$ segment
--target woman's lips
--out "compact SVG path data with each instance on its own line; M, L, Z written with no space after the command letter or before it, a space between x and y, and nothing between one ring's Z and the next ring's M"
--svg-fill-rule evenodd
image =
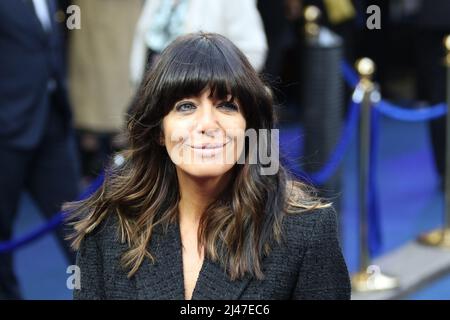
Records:
M229 142L229 141L225 143L211 143L192 145L187 145L192 149L196 152L196 153L201 155L202 159L204 157L213 157L220 153Z
M197 149L215 149L224 147L227 143L206 143L208 144L190 145L188 145L192 148Z

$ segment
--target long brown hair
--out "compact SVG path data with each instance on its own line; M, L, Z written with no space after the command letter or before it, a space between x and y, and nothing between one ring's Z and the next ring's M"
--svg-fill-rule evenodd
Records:
M137 102L129 114L127 125L128 148L121 153L125 161L120 165L111 164L106 168L104 183L92 196L83 201L67 203L62 208L70 213L70 223L75 230L70 237L74 249L78 249L84 236L92 231L109 215L117 215L119 223L118 230L120 241L128 244L129 248L122 257L122 263L131 278L145 258L154 259L147 247L156 225L166 227L177 219L179 196L178 182L174 163L170 159L166 150L160 143L162 118L168 114L178 100L188 96L195 96L207 88L221 100L229 94L240 103L248 128L273 130L276 121L272 96L263 82L240 50L230 41L221 35L208 33L195 33L178 38L162 52L161 56L148 72L138 92ZM222 264L233 280L239 278L248 272L259 279L263 278L261 262L264 255L269 254L273 239L280 243L282 236L282 218L287 214L298 213L328 206L315 196L310 187L292 178L281 164L276 174L261 175L262 164L245 162L234 164L232 171L233 176L224 193L207 207L201 218L198 234L199 243L205 246L205 253L209 258ZM249 145L244 150L250 150L255 146ZM269 135L258 137L269 140ZM251 151L245 151L246 159Z

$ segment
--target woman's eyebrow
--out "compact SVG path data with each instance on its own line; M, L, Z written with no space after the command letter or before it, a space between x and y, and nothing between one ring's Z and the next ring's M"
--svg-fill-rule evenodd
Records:
M239 104L238 100L233 96L230 94L226 95L228 96L222 98L215 96L208 96L208 100L215 104L224 101L231 102ZM188 100L193 101L197 103L199 103L201 99L200 100L200 96L192 95L193 96L188 96L180 98L176 103L177 103Z
M237 99L233 96L230 94L229 94L225 97L221 98L212 96L208 97L208 99L214 102L214 103L223 101L232 102L236 102L237 104Z
M197 102L199 102L200 99L196 96L185 96L187 97L183 97L177 100L177 103L182 101L189 100Z

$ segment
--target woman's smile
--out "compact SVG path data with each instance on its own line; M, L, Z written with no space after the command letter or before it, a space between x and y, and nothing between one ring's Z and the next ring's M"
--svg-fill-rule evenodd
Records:
M224 147L228 142L226 143L208 143L202 144L188 145L192 148L197 149L216 149Z
M215 156L223 151L226 145L228 145L231 140L228 141L224 143L223 142L217 143L187 144L187 146L194 150L194 152L201 156L202 158L215 157Z

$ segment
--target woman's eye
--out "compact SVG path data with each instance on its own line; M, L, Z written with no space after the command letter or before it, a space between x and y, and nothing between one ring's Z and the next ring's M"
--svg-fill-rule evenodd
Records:
M196 108L196 106L194 104L190 103L181 103L176 106L176 111L185 112L190 111Z
M235 103L231 102L223 102L225 103L221 103L218 107L223 108L226 110L231 111L238 111L239 109L238 107Z

